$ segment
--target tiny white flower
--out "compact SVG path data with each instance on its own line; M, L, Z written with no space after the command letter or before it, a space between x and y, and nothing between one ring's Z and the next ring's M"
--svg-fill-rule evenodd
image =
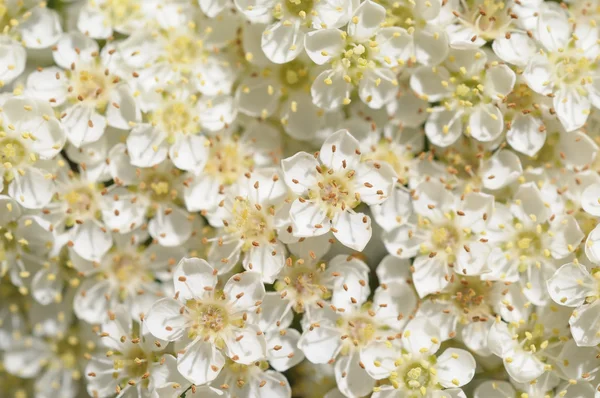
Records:
M290 211L293 227L292 234L297 237L319 236L331 231L338 240L346 246L359 251L363 249L369 241L372 233L369 216L352 210L362 202L371 205L381 203L390 195L394 182L394 172L388 164L361 160L359 144L346 130L339 130L325 141L317 158L305 152L300 152L289 158L282 160L282 166L286 182L292 191L300 196L292 204Z
M216 271L206 261L195 258L183 258L175 270L173 274L175 298L164 298L154 303L146 317L146 324L150 332L159 339L181 342L186 347L178 353L177 368L184 377L194 384L201 385L212 381L218 376L226 362L226 357L235 362L247 365L266 357L266 339L256 322L256 312L265 293L260 274L252 272L246 272L232 276L222 290L217 290L217 280Z

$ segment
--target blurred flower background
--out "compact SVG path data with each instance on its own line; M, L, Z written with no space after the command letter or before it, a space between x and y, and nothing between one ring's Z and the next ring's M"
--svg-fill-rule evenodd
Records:
M191 398L585 398L600 397L600 25L600 0L0 0L0 381L0 396L10 398Z

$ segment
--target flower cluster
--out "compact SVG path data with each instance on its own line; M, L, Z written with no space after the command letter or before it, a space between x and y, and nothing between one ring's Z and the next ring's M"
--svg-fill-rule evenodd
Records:
M0 396L10 398L516 398L600 398L600 0L9 0L0 0Z

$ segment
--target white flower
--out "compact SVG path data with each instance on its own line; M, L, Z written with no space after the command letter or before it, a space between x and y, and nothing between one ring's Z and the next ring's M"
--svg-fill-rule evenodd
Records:
M291 398L292 394L292 390L285 376L279 372L268 369L269 364L265 361L260 361L247 365L236 363L228 359L223 369L213 384L220 387L224 398L244 397L267 398L276 397L287 398Z
M393 26L393 28L385 30L389 39L394 43L386 42L385 46L393 45L397 47L394 54L398 63L403 66L405 62L409 65L416 63L427 65L436 65L443 61L448 53L448 37L442 26L439 26L439 16L444 3L442 0L418 0L414 1L408 0L395 1L390 0L378 2L386 7L386 26Z
M140 111L129 84L115 73L110 63L111 57L115 50L107 46L100 51L98 43L78 32L62 35L52 55L58 67L54 66L32 72L27 78L26 93L37 98L47 101L54 107L59 107L62 111L61 119L70 142L77 147L97 141L101 138L108 126L126 130L131 129L131 123L138 122L141 118Z
M213 98L199 97L182 86L173 90L161 92L161 97L147 115L148 122L139 124L134 127L127 139L127 147L131 160L132 165L140 167L149 167L154 166L164 161L168 155L175 166L182 170L198 173L203 169L207 161L209 144L202 131L217 131L224 127L234 119L235 113L233 106L233 100L227 96L220 96Z
M429 296L420 306L416 315L426 317L440 327L441 339L446 340L454 338L464 343L469 349L478 354L486 356L491 354L487 342L488 332L496 316L500 315L503 319L517 322L527 316L527 300L516 283L507 286L502 282L482 281L479 277L472 277L456 276L441 293ZM403 264L406 271L408 264Z
M304 355L298 347L298 342L301 336L298 331L290 327L293 320L293 314L289 309L288 301L275 292L267 292L261 304L261 310L258 322L258 325L265 335L267 348L266 357L270 366L279 372L284 372L300 363L304 359Z
M544 282L552 276L558 265L557 260L563 259L575 251L584 237L574 217L570 215L552 215L545 198L536 185L530 182L520 185L509 206L497 206L490 223L488 234L489 244L493 246L487 262L491 272L485 275L486 279L520 283L527 298L536 305L543 305L549 300Z
M3 32L0 36L0 86L8 85L21 75L25 69L27 58L34 59L39 57L34 53L28 54L25 49L38 50L47 49L58 41L62 32L59 15L56 11L48 8L46 2L34 0L27 0L3 2L0 19L0 28Z
M139 326L133 323L128 312L122 308L115 308L115 312L111 312L109 319L102 323L100 336L102 344L107 348L106 352L98 353L92 356L85 370L87 385L87 390L90 395L102 398L116 395L143 397L151 397L155 389L175 382L186 383L178 372L174 355L160 352L166 347L166 343L154 339L148 332L143 321Z
M413 398L424 397L428 398L443 397L449 394L453 397L465 397L460 387L470 382L475 373L475 360L469 352L461 349L453 348L448 348L440 355L435 355L440 346L440 337L439 330L435 325L425 318L420 317L410 321L407 325L400 341L384 341L373 344L363 351L361 355L361 360L368 374L376 380L386 380L386 384L374 388L373 398Z
M413 195L413 214L402 222L400 226L383 234L384 243L391 254L401 258L409 258L416 257L413 263L414 270L412 276L415 287L420 297L442 291L449 283L454 274L475 276L487 272L486 259L491 248L485 236L488 221L493 213L494 205L494 197L476 191L459 197L449 191L439 182L422 182L416 189Z
M38 216L25 213L15 200L5 195L0 195L0 239L0 277L8 274L12 283L20 288L23 293L28 292L31 280L30 276L38 270L40 266L51 253L55 245L55 240L53 234L45 228L46 224Z
M23 336L4 353L3 364L7 372L29 380L36 392L35 397L46 398L56 397L73 398L80 396L80 381L83 376L83 356L86 348L83 343L82 336L78 333L72 331L54 337L50 337L45 339L31 336Z
M155 1L131 0L85 0L77 18L77 27L83 33L95 39L108 39L115 32L123 34L130 34L144 26L148 18L144 11L144 3L152 3Z
M527 317L517 322L506 323L500 319L496 320L489 331L488 340L489 349L496 355L503 359L504 366L511 377L518 382L529 382L541 376L547 371L551 371L560 359L553 355L569 340L569 332L567 326L566 328L569 311L550 305L546 307L537 307Z
M71 261L76 270L80 272L85 277L78 288L73 305L75 313L79 318L91 323L95 323L106 320L109 313L119 306L123 307L129 314L132 319L138 319L146 313L157 299L163 297L165 288L158 281L166 281L170 279L170 270L185 253L183 248L168 249L155 244L147 246L142 245L135 236L115 235L114 239L115 243L114 247L101 258L94 262L83 259L74 252L71 253Z
M156 337L163 340L179 342L186 347L178 353L177 366L180 373L192 383L200 385L210 382L216 378L225 364L226 357L240 364L248 365L266 356L266 345L265 336L256 324L256 312L265 293L260 274L252 272L246 272L232 276L221 291L216 289L217 280L216 271L206 261L195 258L189 259L183 258L177 267L173 276L176 298L162 298L154 304L146 316L146 324L151 333Z
M467 2L459 2L459 8L453 11L456 18L455 22L447 26L448 33L450 42L450 46L461 49L481 47L489 41L493 41L494 50L500 41L511 39L512 33L517 31L519 35L522 34L522 25L519 19L518 12L515 12L515 6L521 4L521 1L507 0L475 0Z
M441 105L433 108L425 126L426 135L434 145L446 147L456 142L462 133L479 141L486 142L495 141L504 131L504 117L497 103L505 98L513 89L517 76L507 65L494 63L487 65L487 57L483 51L476 49L474 50L452 50L448 59L443 65L434 67L422 67L416 70L411 79L411 86L416 93L431 102L441 102Z
M288 193L287 186L281 179L281 173L278 169L264 168L242 177L227 195L219 207L218 213L222 216L223 228L216 231L208 255L208 259L220 273L228 272L236 265L241 255L243 265L246 270L257 272L261 274L264 282L272 283L285 263L286 246L278 239L278 231L287 217L287 213L284 208Z
M114 199L102 196L103 188L99 185L86 179L85 173L80 175L68 170L68 165L62 159L58 162L60 167L55 176L56 180L57 192L50 203L43 207L41 217L47 221L50 228L60 234L66 234L68 238L68 246L79 256L89 261L97 261L111 248L113 240L111 235L103 221L102 212L106 207L105 201Z
M367 280L362 279L361 273L346 267L342 274L335 276L331 306L318 307L304 319L303 334L297 345L312 363L327 363L335 359L335 374L338 387L346 397L361 397L369 393L374 388L374 382L365 371L361 361L364 350L368 350L370 345L379 341L394 340L401 332L409 317L417 306L417 297L413 290L402 280L390 278L376 290L372 302L365 302L370 292ZM355 259L355 263L362 263Z
M292 61L303 52L306 33L313 29L328 28L338 28L346 24L351 16L356 3L345 0L329 0L316 2L303 0L269 0L265 1L247 0L234 0L237 7L250 18L254 18L271 13L276 21L266 27L262 35L261 44L262 51L271 62L278 64L282 64Z
M297 237L319 236L331 231L338 240L346 246L358 251L362 250L370 240L372 232L369 217L363 213L357 213L353 209L362 202L371 205L382 203L391 192L395 179L394 172L388 164L369 161L361 161L359 143L345 130L339 130L325 141L317 158L305 152L300 152L289 158L282 160L282 166L286 182L292 191L300 196L292 204L290 211L293 227L293 235Z
M592 106L600 107L600 92L598 88L598 73L596 69L596 59L600 52L600 46L597 42L599 33L597 29L585 24L578 25L573 29L565 12L553 8L544 11L540 14L537 27L537 36L544 49L533 55L529 58L524 73L525 80L532 90L544 95L552 95L555 111L565 130L570 132L584 126Z
M398 82L391 68L402 62L401 56L402 48L399 43L401 35L395 28L382 28L386 13L385 8L371 1L366 0L356 9L346 31L330 28L310 32L306 37L305 42L307 54L318 65L329 64L329 68L316 77L311 89L313 101L319 107L328 110L336 109L349 104L353 88L357 88L360 99L370 107L377 109L393 101L398 90Z
M212 96L229 93L237 76L234 59L224 51L216 54L212 48L224 48L235 39L236 27L241 21L232 11L226 11L213 20L204 18L195 10L185 10L181 2L175 2L166 12L176 16L171 26L163 28L138 30L116 46L124 65L136 71L135 88L146 98L140 98L142 106L149 105L160 99L160 90L166 89L173 84L185 84L190 91ZM160 3L156 9L160 16L161 10ZM176 21L182 17L185 21ZM191 19L197 17L196 22Z
M600 283L600 276L596 267L592 268L590 272L584 265L577 263L568 263L559 268L547 282L550 296L557 304L573 308L572 316L569 320L572 336L579 346L596 346L600 341L600 336L595 325L600 313L599 301ZM598 258L596 257L598 234L600 230L596 228L590 234L586 243L586 251L593 262L597 262Z
M219 203L223 200L227 189L233 186L241 177L250 172L256 167L276 164L281 150L281 140L278 130L264 123L255 122L249 124L240 133L235 129L226 129L208 138L206 166L197 175L189 176L183 192L186 207L190 212L199 211L206 215L210 224L216 227L222 226L222 220L217 211Z
M47 161L58 155L65 143L65 135L61 123L54 117L54 113L50 105L42 101L26 97L13 97L8 99L3 103L1 112L3 129L0 133L0 157L3 161L0 165L0 174L8 188L8 195L14 199L22 206L29 209L38 209L46 205L51 199L55 191L55 186L48 169L51 163Z
M182 193L186 179L185 175L169 162L163 162L149 168L136 168L132 166L125 145L118 144L110 151L110 171L116 183L106 191L103 213L103 218L106 224L110 229L124 232L146 226L146 219L149 219L147 229L151 237L163 246L168 247L174 247L182 244L187 241L194 232L193 217L182 206Z

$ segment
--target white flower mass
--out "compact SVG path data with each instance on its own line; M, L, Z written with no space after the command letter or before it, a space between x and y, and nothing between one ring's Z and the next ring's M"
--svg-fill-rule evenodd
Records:
M600 398L600 0L0 0L0 398Z

